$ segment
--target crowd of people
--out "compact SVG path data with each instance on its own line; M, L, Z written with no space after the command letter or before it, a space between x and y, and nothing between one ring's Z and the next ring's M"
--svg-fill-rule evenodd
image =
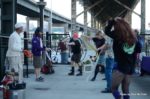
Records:
M123 99L130 99L129 92L129 88L132 74L135 73L135 66L138 56L139 53L141 53L142 45L138 39L138 37L134 30L131 27L123 18L120 18L116 17L118 18L108 20L108 24L106 26L103 33L103 31L98 31L94 37L87 36L83 35L88 39L93 41L95 45L97 50L95 51L97 52L99 56L98 61L95 68L93 77L92 77L91 81L95 81L96 77L99 72L104 73L105 73L105 78L107 83L106 88L101 92L104 93L112 93L115 99L121 99L122 96L118 90L119 86L122 85L122 87ZM62 63L66 63L68 62L67 47L65 46L69 46L71 49L72 56L71 57L71 69L69 73L67 74L70 76L75 75L75 67L79 68L78 69L78 74L77 72L76 76L82 76L83 72L82 68L82 63L81 59L82 53L82 43L79 37L78 33L74 32L68 43L67 41L69 40L61 40L58 45L61 52ZM15 32L12 33L9 39L8 50L6 56L8 59L10 63L11 69L12 69L19 74L19 82L23 82L23 68L21 62L21 53L23 52L23 48L20 35L23 31L23 27L21 24L17 23L15 26ZM38 81L42 81L45 79L40 75L40 71L42 64L42 52L45 51L50 51L50 49L43 45L42 40L42 32L40 28L37 28L32 39L32 47L33 61L33 65L35 69L35 80Z

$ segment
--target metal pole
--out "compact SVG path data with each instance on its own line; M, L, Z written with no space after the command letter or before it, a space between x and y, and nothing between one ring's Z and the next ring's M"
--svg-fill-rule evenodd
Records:
M24 62L25 66L26 64L26 76L28 79L28 73L29 75L28 68L28 59L25 55ZM24 49L28 50L28 40L25 40L24 43ZM24 32L24 37L27 38L27 32Z
M52 33L52 19L53 21L52 17L53 19L52 14L52 0L51 1L51 6L50 10L51 8L50 17L50 33Z
M40 21L40 27L42 32L43 32L43 28L44 18L44 7L46 6L46 2L43 1L45 0L40 0L40 1L36 3L38 4L40 11L40 15L39 13Z
M141 34L145 34L145 5L146 7L145 3L146 1L145 0L141 0Z
M84 14L84 34L87 34L87 11L85 11ZM87 9L87 4L84 4L84 9Z
M72 33L76 32L76 17L73 16L76 16L76 0L72 0L71 5L71 16L72 14L71 19L71 29Z

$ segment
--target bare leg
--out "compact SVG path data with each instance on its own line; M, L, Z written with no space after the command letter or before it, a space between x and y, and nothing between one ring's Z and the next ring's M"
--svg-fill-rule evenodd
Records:
M40 68L35 68L35 72L36 78L40 77Z

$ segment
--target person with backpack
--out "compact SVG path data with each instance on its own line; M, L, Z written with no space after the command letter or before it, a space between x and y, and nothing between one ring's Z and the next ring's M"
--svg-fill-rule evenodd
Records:
M108 23L108 24L105 28L105 34L112 38L113 40L113 48L114 56L115 66L112 75L112 83L111 90L113 95L115 99L121 99L122 95L123 97L123 99L130 99L129 87L131 79L131 75L134 73L136 58L137 53L140 53L141 51L141 45L137 38L136 34L135 33L132 29L130 25L122 18L117 17L117 18L109 20ZM122 94L118 91L119 85L121 84L122 86Z

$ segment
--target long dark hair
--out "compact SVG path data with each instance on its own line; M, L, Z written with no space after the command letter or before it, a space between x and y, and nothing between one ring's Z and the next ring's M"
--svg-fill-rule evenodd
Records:
M131 45L135 44L136 40L137 42L137 37L135 33L132 29L130 25L123 19L122 18L118 18L116 19L115 20L114 27L114 31L116 38L117 39L122 42L125 43L126 43L130 46L133 46Z
M41 31L40 27L37 27L34 33L34 36L41 37L41 33L40 35Z

